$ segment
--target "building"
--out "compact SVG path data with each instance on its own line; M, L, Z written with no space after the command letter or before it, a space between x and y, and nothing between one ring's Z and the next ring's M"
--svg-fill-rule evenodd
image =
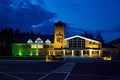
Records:
M53 37L54 39L52 40L48 38L44 39L44 40L40 37L36 38L36 40L30 39L27 40L26 43L13 43L12 46L12 55L15 56L35 56L48 55L65 56L74 56L91 57L101 57L103 52L103 51L102 47L101 42L91 39L81 36L77 35L71 37L65 38L65 33L64 28L65 30L65 24L62 22L60 21L54 24L54 37Z
M101 49L102 53L103 58L105 56L109 56L110 58L110 56L114 59L119 59L120 57L120 38L119 38L117 39L116 39L110 42L103 46L102 51Z

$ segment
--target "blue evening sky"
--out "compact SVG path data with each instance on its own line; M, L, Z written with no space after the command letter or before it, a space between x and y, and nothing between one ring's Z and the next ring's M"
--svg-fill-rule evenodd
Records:
M32 30L36 32L39 32L43 34L53 34L53 23L58 21L60 20L66 23L67 24L66 29L66 34L71 36L72 35L81 34L79 33L87 31L89 33L93 33L95 36L99 30L100 31L106 43L119 37L120 37L120 0L0 0L0 28L10 26L14 28L18 27L22 30L27 30L25 31Z

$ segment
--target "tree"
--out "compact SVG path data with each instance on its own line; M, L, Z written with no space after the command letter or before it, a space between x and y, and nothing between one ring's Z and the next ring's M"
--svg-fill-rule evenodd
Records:
M16 40L20 38L21 38L21 32L17 27L16 30L14 32L14 40Z
M40 36L40 33L37 33L36 36Z
M83 33L80 33L80 36L83 36Z
M84 37L89 38L89 35L86 31L84 34Z
M104 41L100 32L99 31L96 37L96 40L100 41L102 44L103 45L104 45Z
M90 39L94 39L93 36L92 32L91 34L90 32L89 37Z
M35 36L35 35L33 31L30 31L30 36Z

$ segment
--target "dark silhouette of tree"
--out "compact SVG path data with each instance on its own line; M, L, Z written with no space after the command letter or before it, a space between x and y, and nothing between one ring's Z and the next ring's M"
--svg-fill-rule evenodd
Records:
M26 32L27 36L29 36L31 34L28 32Z
M22 32L21 34L22 38L25 38L27 36L27 32Z
M102 36L100 32L99 31L96 37L96 40L100 41L102 44L103 45L104 45L104 41Z
M32 31L30 31L30 36L35 36L35 33Z
M14 40L17 40L21 38L21 32L17 27L16 30L14 32Z
M36 36L40 36L40 33L37 33Z
M0 44L1 44L0 49L0 55L3 56L8 56L12 54L11 51L12 53L11 45L13 41L14 31L11 27L4 27L6 28L2 28L0 32L0 39L1 43Z
M91 34L90 32L89 37L90 39L94 39L92 32Z
M89 35L86 31L84 34L84 37L89 38Z
M14 30L13 28L9 27L4 27L6 28L2 28L0 31L0 56L12 56L12 43L16 43L16 42L25 38L29 36L33 36L33 37L37 35L40 35L40 33L36 34L32 31L28 32L21 32L19 28L17 28Z
M81 34L80 32L80 36L83 36L82 32Z

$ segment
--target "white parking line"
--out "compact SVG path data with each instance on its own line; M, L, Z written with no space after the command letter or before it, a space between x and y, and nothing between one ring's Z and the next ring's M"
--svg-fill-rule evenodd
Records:
M75 64L76 63L67 63L58 68L51 72L54 73L66 73L70 72Z
M69 72L64 79L65 80L67 80L68 76L69 76L72 69L74 68L75 64L75 63L71 65L71 68Z
M51 74L51 72L42 77L37 80L41 80L46 77L50 74Z
M66 73L67 74L64 80L66 80L70 74L71 71L75 65L75 63L67 63L63 65L62 66L54 70L42 77L37 80L42 80L43 79L52 73Z
M1 74L14 78L21 80L25 80L23 79L13 75L2 72L0 72L0 74Z

